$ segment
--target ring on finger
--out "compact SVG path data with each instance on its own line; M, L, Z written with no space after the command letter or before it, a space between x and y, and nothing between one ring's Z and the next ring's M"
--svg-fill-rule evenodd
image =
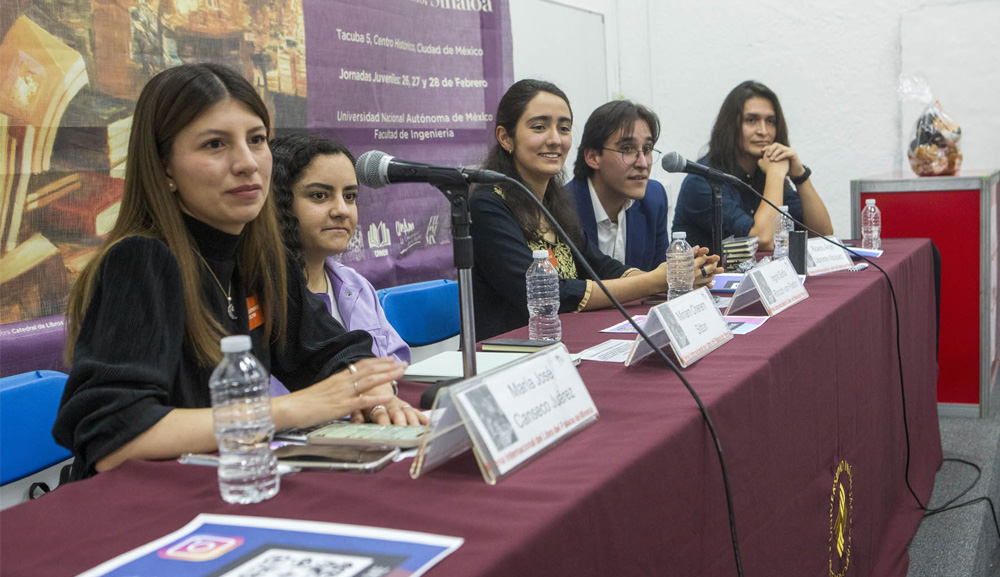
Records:
M358 388L358 382L354 380L353 385L356 395L361 396L361 394Z
M699 267L701 274L702 278L706 278L710 275L706 272L704 265L702 265Z
M377 405L372 407L369 413L368 417L370 421L374 422L374 416L376 411L380 410L385 411L388 415L388 409L383 405Z
M352 375L358 373L356 366L352 363L348 365L348 368Z

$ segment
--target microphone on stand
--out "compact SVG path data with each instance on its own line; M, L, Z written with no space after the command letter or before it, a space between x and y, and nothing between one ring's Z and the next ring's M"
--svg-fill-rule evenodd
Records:
M673 173L682 172L703 177L710 182L712 194L712 230L711 253L720 255L720 264L725 270L726 264L722 249L722 234L723 230L722 215L721 184L735 182L737 187L743 183L739 179L715 169L684 159L678 152L668 152L662 159L661 164L664 170Z
M469 184L495 184L510 181L506 175L494 171L440 166L401 160L380 151L367 151L357 159L355 169L358 183L373 189L396 183L427 183L439 189L449 200L451 217L454 261L458 273L460 320L461 326L460 331L464 378L468 379L476 375L474 310L472 281L473 249L470 229L471 221L468 203Z
M734 182L741 183L742 181L733 176L701 164L687 160L677 152L669 152L664 155L661 161L662 168L668 172L675 173L681 172L700 176L710 181L730 183Z
M499 172L461 167L449 167L402 160L380 151L368 151L359 156L356 163L356 175L359 183L370 188L381 188L389 184L404 183L429 183L433 185L442 183L493 184L505 182L508 178Z

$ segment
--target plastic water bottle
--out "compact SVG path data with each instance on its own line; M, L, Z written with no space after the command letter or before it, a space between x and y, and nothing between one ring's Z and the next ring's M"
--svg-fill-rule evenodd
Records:
M861 213L862 231L862 248L866 249L881 250L881 215L880 211L876 205L875 199L867 199Z
M218 477L221 496L226 502L241 504L256 503L273 497L279 491L279 476L277 470L277 460L270 448L275 429L270 412L270 382L268 373L251 352L251 338L246 335L223 337L221 344L223 359L211 375L210 383L214 428L220 454Z
M549 253L545 250L535 250L532 254L534 261L526 273L527 303L529 315L529 338L533 340L544 340L561 341L561 323L558 316L559 304L559 277L556 269L549 260Z
M667 265L668 301L693 290L694 276L694 253L692 248L686 240L686 232L673 232L672 241L668 248L666 257Z
M785 204L780 207L780 213L775 216L774 223L774 235L773 237L774 247L772 259L776 259L789 256L789 233L794 230L794 222L783 213L787 213L788 208Z

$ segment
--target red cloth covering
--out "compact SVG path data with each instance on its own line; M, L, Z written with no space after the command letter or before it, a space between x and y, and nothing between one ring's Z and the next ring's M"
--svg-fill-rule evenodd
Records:
M214 469L167 462L130 462L0 515L0 565L5 576L73 575L175 530L201 512L267 516L387 527L464 537L466 543L429 573L436 576L667 575L735 575L722 479L711 439L692 399L661 359L649 358L635 367L586 361L578 368L601 414L598 422L493 487L484 484L469 453L415 482L408 477L409 460L371 476L306 472L283 478L280 494L268 502L247 506L227 505L220 499ZM906 576L909 544L922 516L904 481L905 449L891 301L887 283L873 267L859 273L842 272L808 279L809 298L780 314L749 335L738 336L683 372L707 405L721 438L731 478L744 568L748 575L827 575L833 558L834 575L848 562L850 576ZM911 448L910 482L925 503L942 459L935 400L934 299L930 242L925 240L885 239L885 254L876 262L890 273L898 297ZM564 341L572 353L618 335L596 332L619 321L615 312L563 314ZM843 460L849 463L851 483L840 477L849 495L849 558L831 551L834 477ZM421 388L404 383L400 394L415 402ZM647 307L631 306L632 314L644 313ZM525 337L526 328L506 336Z

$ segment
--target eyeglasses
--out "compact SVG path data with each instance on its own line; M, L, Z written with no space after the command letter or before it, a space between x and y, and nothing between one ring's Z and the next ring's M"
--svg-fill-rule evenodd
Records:
M639 149L626 145L621 150L605 147L601 149L619 153L623 161L626 165L634 165L638 160L640 152L644 155L649 164L655 164L661 153L661 152L648 145Z

